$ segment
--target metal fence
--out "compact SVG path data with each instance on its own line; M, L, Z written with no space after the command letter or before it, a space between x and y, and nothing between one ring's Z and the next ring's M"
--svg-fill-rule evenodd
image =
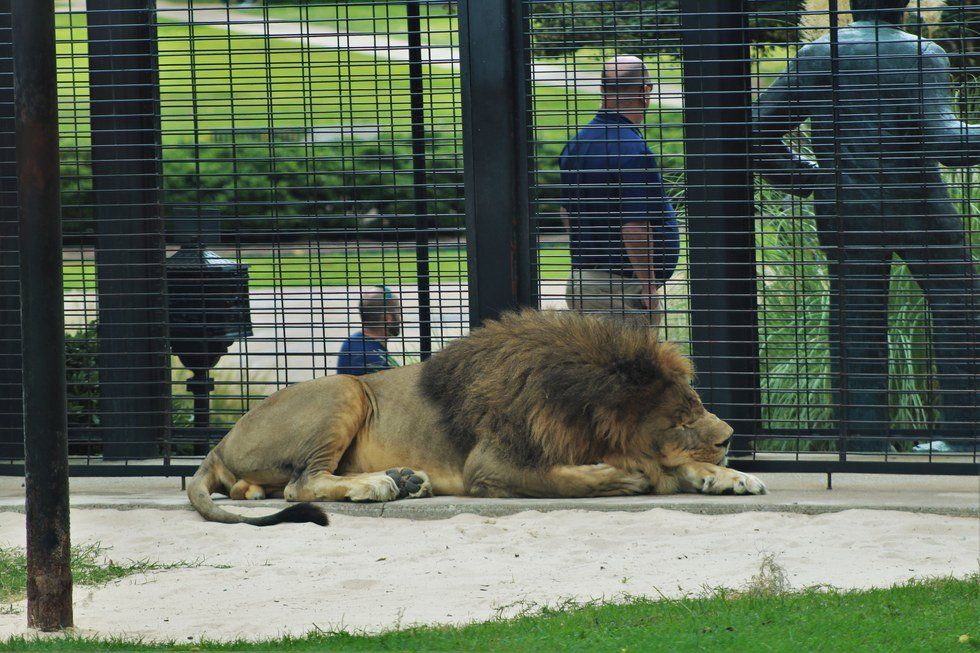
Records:
M911 2L903 21L891 12L867 12L853 18L845 2L581 2L526 2L523 20L534 99L527 112L535 127L531 158L534 177L529 190L540 304L561 306L566 300L613 311L605 277L591 298L587 280L566 286L565 232L571 231L572 276L601 262L587 250L615 240L612 234L648 206L655 223L666 220L659 202L665 195L679 218L680 255L676 268L658 282L662 313L658 328L671 340L685 344L695 360L702 397L742 433L740 469L817 471L848 470L976 473L977 437L977 222L971 169L978 132L966 125L974 115L976 6ZM581 140L604 130L603 153L622 147L622 129L608 130L610 107L618 103L614 91L601 89L601 60L630 53L645 59L651 99L641 130L666 182L660 191L650 173L637 175L629 158L620 158L619 188L594 193L574 188L576 181L597 179L582 171ZM926 41L933 38L950 51L952 79L945 79L942 49ZM618 295L633 292L629 275L614 278ZM555 91L552 65L570 82ZM667 247L666 237L654 229L653 248ZM560 222L561 208L573 212L569 226ZM855 10L878 6L857 0ZM608 209L613 196L622 213Z
M613 297L641 302L633 312L693 355L705 404L737 427L740 469L775 471L978 472L976 237L970 130L942 111L945 93L958 120L973 117L975 6L961 4L933 10L914 0L905 22L911 51L888 55L898 32L884 23L852 27L844 2L519 0L223 3L194 0L65 0L57 3L70 443L73 474L188 474L197 460L252 403L291 383L337 372L340 345L364 329L360 306L401 313L400 330L384 326L387 354L397 365L422 360L474 324L518 304L614 311ZM3 151L0 268L0 473L20 473L22 453L18 279L9 6L0 0L0 131ZM678 259L646 298L621 235L626 224L651 224L653 252L664 252L665 197L677 215ZM643 58L651 103L642 122L622 118L624 94L602 79L602 64L616 54ZM582 129L606 154L646 142L642 175L621 164L604 166L602 187L574 181L587 166L561 154ZM597 303L583 278L605 273L606 290ZM924 38L950 51L951 81L942 78L941 57ZM912 446L939 440L959 450L915 452ZM603 269L618 248L626 269ZM782 146L821 166L815 173ZM608 126L588 130L598 111Z

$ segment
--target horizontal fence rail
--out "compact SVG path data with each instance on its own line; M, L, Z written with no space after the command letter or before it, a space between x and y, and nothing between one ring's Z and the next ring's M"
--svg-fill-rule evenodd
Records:
M980 5L912 1L905 15L853 15L850 3L833 1L361 0L348 2L155 0L64 0L56 2L70 470L73 475L190 475L209 448L255 403L287 385L324 375L420 362L482 321L521 305L601 313L639 321L680 346L698 367L696 386L708 408L736 427L731 465L757 471L977 474L980 466L977 402L977 263L980 214L974 163L980 162L976 82ZM0 0L0 466L0 475L23 472L19 267L13 133L10 0Z

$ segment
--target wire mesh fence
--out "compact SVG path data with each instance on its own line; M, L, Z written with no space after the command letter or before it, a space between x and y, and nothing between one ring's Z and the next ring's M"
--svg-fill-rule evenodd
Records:
M909 12L851 16L866 3L775 1L598 0L265 2L59 0L57 25L70 436L73 472L99 474L183 473L255 402L288 384L327 374L364 371L422 360L512 299L548 308L585 310L639 320L685 348L699 369L698 388L708 406L735 426L745 470L977 472L977 210L974 204L975 32L978 5L912 0ZM0 135L4 156L0 258L0 472L17 473L22 449L9 5L0 1Z
M976 220L973 188L975 85L975 6L953 3L897 2L581 2L525 2L533 71L565 79L567 84L535 83L532 204L542 305L616 313L651 324L694 356L703 397L750 439L740 441L743 468L874 469L877 462L977 461L977 321Z
M337 371L339 348L351 348L345 372L418 361L468 328L462 210L457 43L454 7L447 3L272 4L250 7L198 2L127 3L73 0L58 3L58 55L65 246L65 307L68 336L70 435L74 463L137 459L168 465L203 452L255 401L289 384ZM11 461L20 453L15 410L3 415L12 425L5 441ZM365 325L360 317L380 308L385 315ZM369 351L374 344L383 349L383 359Z

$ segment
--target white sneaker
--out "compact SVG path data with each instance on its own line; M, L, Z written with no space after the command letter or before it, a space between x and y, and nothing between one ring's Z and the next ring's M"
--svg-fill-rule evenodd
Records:
M973 451L973 447L967 443L959 444L950 444L941 440L939 441L925 442L918 444L913 447L912 451L918 453L939 453L964 452Z

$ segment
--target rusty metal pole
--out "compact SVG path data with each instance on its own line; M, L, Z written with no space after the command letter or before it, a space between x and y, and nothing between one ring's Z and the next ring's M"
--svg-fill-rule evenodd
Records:
M28 626L47 631L70 627L73 623L70 560L66 384L63 303L55 32L53 0L13 0L13 41L16 126L16 149L22 300L21 319L22 327L27 545L27 578Z

